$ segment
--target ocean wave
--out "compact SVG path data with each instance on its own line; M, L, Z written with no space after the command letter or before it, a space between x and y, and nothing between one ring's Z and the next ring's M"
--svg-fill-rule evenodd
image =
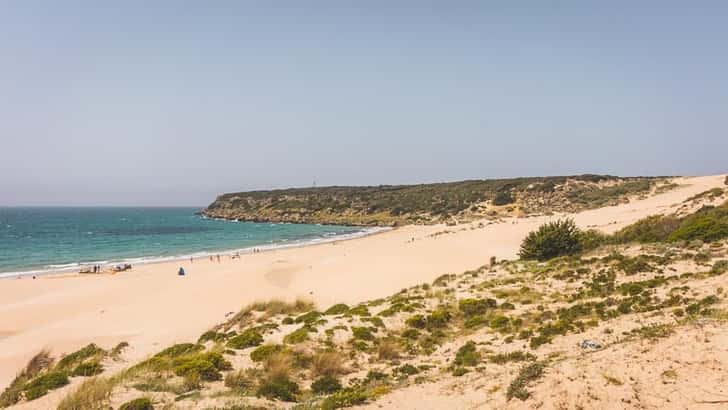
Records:
M164 255L126 258L117 260L87 261L63 264L53 264L47 265L42 268L23 271L5 272L0 272L0 279L6 279L26 276L69 273L76 272L82 267L100 265L105 268L121 264L146 264L188 260L192 257L196 259L219 255L228 256L235 254L251 254L255 248L261 251L267 251L315 245L359 238L393 229L385 227L375 227L371 228L363 228L357 231L344 233L334 232L327 232L312 238L296 239L292 240L284 239L267 244L254 245L242 248L232 248L210 251L202 251L178 255Z

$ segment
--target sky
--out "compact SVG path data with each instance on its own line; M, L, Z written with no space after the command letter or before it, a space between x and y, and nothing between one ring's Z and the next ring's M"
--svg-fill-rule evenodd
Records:
M120 2L11 0L0 2L0 205L206 205L222 192L302 186L403 184L503 177L595 173L619 175L692 175L728 173L728 1L629 1L364 1L124 1Z

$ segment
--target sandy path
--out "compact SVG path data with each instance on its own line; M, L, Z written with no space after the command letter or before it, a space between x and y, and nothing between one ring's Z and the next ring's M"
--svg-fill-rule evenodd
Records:
M205 330L224 319L225 315L254 300L303 297L311 299L324 308L336 302L352 303L385 296L412 285L430 281L443 273L457 273L484 265L490 257L511 258L515 256L522 238L531 230L554 216L511 220L477 229L469 229L470 225L451 227L438 226L408 227L354 240L245 255L236 260L224 259L220 264L206 260L183 264L189 276L177 277L179 262L139 265L134 271L112 276L78 276L0 281L0 389L7 385L21 366L40 348L47 347L58 353L71 351L91 341L108 348L120 341L131 342L131 359L142 358L171 343L196 339ZM712 187L723 186L724 175L681 179L675 182L686 185L670 192L627 204L580 213L574 216L580 226L596 226L606 231L613 231L644 216L673 209L685 199ZM448 229L456 232L433 237L429 235Z

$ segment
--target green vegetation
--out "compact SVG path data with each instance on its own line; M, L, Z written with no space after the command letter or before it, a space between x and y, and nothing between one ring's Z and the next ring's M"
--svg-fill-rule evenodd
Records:
M228 341L227 346L234 349L243 349L257 346L263 343L263 339L262 335L258 332L252 329L248 329L240 334L233 337Z
M68 376L64 373L59 371L51 371L35 378L29 382L24 387L25 395L28 400L33 400L46 394L51 390L59 388L69 384Z
M540 226L539 229L528 234L521 245L519 255L523 259L534 259L542 261L561 256L565 256L578 254L582 249L581 236L581 232L572 219L565 219L550 222Z
M329 315L338 315L347 313L349 310L349 306L345 304L341 303L343 304L337 304L332 306L324 312L324 314Z
M341 383L333 376L327 375L319 378L314 381L311 386L312 391L317 394L328 394L333 393L342 389Z
M454 359L453 364L460 367L469 367L476 366L481 360L480 354L477 350L475 343L471 341L469 341L459 348Z
M69 370L79 365L85 360L95 356L104 355L105 351L92 343L79 350L65 356L56 364L55 368L60 371L64 371Z
M272 355L279 352L283 351L284 347L282 345L271 344L259 346L250 353L250 358L255 362L262 362L268 359Z
M617 243L623 243L636 242L640 243L700 240L704 242L713 242L728 237L728 201L717 207L706 206L692 214L681 218L674 216L651 216L643 219L615 233L613 241Z
M303 188L232 193L221 195L202 212L207 216L252 221L344 224L349 225L386 225L446 221L452 216L483 215L480 208L488 202L496 206L515 205L520 203L532 212L569 211L598 207L615 202L630 195L648 193L657 179L643 178L619 178L611 176L582 175L569 177L520 178L493 180L478 180L431 184L394 186ZM539 198L550 197L549 205L545 206Z
M524 401L530 397L530 393L527 389L528 385L534 381L542 377L546 365L542 362L536 362L527 365L521 368L517 377L512 381L507 390L506 396L508 400L512 399L514 397Z
M519 350L507 353L501 353L489 356L489 361L496 364L503 364L511 362L532 361L537 359L533 354Z
M63 399L58 405L57 410L73 410L100 409L109 408L108 404L113 388L119 379L112 379L101 377L95 377L86 380L74 391Z
M138 398L125 403L118 409L121 410L153 410L153 406L152 401L148 398Z
M298 384L286 375L277 375L265 380L261 383L256 392L256 395L272 399L276 399L288 402L296 402L296 396L300 391Z

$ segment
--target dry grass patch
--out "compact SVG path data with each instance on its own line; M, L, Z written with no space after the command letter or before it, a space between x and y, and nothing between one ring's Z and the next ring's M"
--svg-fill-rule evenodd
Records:
M319 352L313 356L311 370L313 377L330 376L336 376L347 373L347 369L345 365L345 358L341 353L334 351Z
M58 410L87 410L104 409L108 408L108 401L116 382L116 380L102 377L95 377L84 381L75 391L65 397L59 404Z

